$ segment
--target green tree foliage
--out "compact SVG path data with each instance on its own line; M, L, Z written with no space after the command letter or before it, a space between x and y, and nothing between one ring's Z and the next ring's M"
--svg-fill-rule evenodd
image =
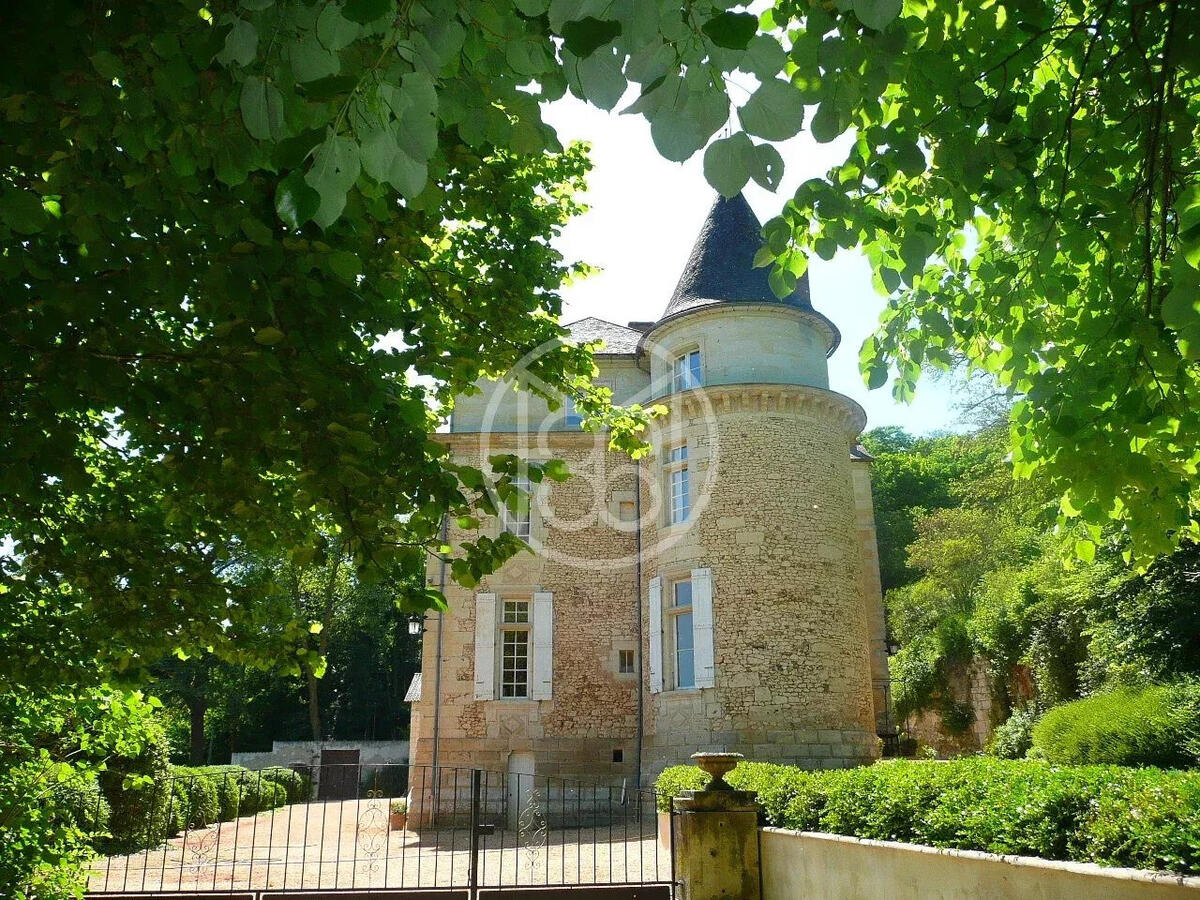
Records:
M118 773L135 774L136 760L148 760L162 735L154 719L155 704L138 694L105 689L34 695L5 688L0 694L0 896L17 897L30 890L35 898L77 897L84 883L79 865L92 856L92 844L110 828L111 803L99 790L98 775L112 785Z

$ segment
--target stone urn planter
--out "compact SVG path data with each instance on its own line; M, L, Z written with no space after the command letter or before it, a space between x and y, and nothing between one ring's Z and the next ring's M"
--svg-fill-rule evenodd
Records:
M407 826L407 800L402 798L392 800L390 804L389 821L390 830L397 831L405 831Z
M741 753L712 752L696 752L690 757L700 769L711 776L711 780L705 791L730 791L734 790L724 781L724 776L734 769L738 763L745 758Z

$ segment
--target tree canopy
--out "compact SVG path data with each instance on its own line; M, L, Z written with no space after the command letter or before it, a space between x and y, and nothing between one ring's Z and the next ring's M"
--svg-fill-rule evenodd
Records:
M439 520L496 503L482 474L453 469L426 436L457 393L504 371L536 345L560 338L558 287L579 268L559 258L549 240L572 212L585 165L579 149L560 147L538 105L570 91L608 110L636 83L631 111L648 117L657 149L670 160L704 151L707 177L724 193L777 183L784 163L772 144L807 128L820 142L848 134L846 162L802 186L765 230L774 287L788 292L814 253L862 247L890 301L880 333L862 349L871 384L898 370L897 394L907 397L922 366L960 360L993 373L1017 397L1011 441L1020 471L1044 468L1067 516L1081 516L1094 531L1077 546L1086 557L1110 516L1124 524L1136 552L1161 550L1195 529L1200 232L1196 150L1198 17L1189 2L849 0L817 4L781 0L757 18L721 2L358 0L320 5L259 0L111 5L55 1L5 11L6 52L0 71L5 140L0 151L0 273L5 289L1 431L7 450L0 529L17 543L5 565L4 659L37 673L57 659L102 658L109 667L135 669L169 646L246 646L263 633L254 600L223 574L240 552L284 548L307 560L317 519L341 528L360 574L387 575L438 549ZM582 384L591 367L586 349L565 345L534 364L551 392ZM506 540L468 545L454 575L472 581L519 546ZM636 447L639 411L608 417L617 446ZM590 397L583 408L602 417L603 399Z

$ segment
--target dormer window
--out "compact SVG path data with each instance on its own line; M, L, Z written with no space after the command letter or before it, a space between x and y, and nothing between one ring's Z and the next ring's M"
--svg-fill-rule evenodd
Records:
M699 387L702 383L701 374L701 357L699 348L695 348L685 352L675 358L673 370L673 390L677 392Z

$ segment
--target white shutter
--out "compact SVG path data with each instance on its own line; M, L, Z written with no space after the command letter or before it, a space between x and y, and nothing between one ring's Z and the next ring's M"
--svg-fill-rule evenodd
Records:
M553 594L549 592L534 592L533 597L532 626L532 668L529 692L529 698L537 700L549 700L552 695L553 665Z
M475 635L475 673L474 694L475 700L492 700L496 698L495 681L496 622L496 593L477 593L476 598Z
M713 630L712 581L710 568L692 569L692 590L695 684L697 688L710 688L715 686L715 666Z
M649 581L649 627L650 693L663 692L662 613L662 577L656 576Z

